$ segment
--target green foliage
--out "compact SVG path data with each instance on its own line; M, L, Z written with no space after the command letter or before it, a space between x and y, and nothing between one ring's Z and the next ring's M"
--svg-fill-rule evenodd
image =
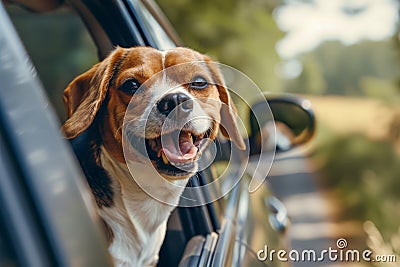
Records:
M386 140L376 141L369 140L364 135L356 135L342 136L332 139L318 148L316 155L316 159L323 162L321 173L327 185L332 186L337 189L345 214L348 219L361 220L361 221L370 220L377 224L379 229L383 229L384 236L389 236L396 231L400 222L400 197L399 195L400 183L399 175L400 171L400 157L396 153L391 142Z
M322 72L323 68L312 53L308 56L303 58L303 70L300 76L296 79L292 80L288 80L286 83L286 91L293 93L304 93L316 95L321 95L325 93L327 86L326 81L324 77Z
M365 95L374 98L380 99L384 101L389 102L397 103L399 99L399 88L395 81L396 80L392 80L380 79L366 76L361 79L359 84L362 91Z
M297 79L288 82L286 86L287 90L294 92L300 92L314 94L331 94L361 96L367 95L373 97L377 96L394 97L400 98L399 92L392 89L400 71L400 66L398 58L399 52L392 39L376 42L366 41L350 46L346 46L338 42L326 42L321 45L315 50L299 57L304 66L304 71ZM381 81L379 86L375 81ZM318 86L322 87L317 91Z
M221 62L234 67L246 73L265 91L279 92L283 91L307 94L332 94L386 98L400 97L399 91L393 90L393 86L398 78L400 71L398 42L397 38L380 41L365 41L351 46L347 46L335 41L322 43L317 49L297 57L303 63L303 71L297 79L285 80L276 74L275 68L281 61L275 50L275 43L285 36L277 27L272 15L274 8L283 2L278 0L262 1L227 0L219 1L158 0L158 2L173 24L186 45L202 52L207 53L215 57ZM380 84L374 83L381 80Z
M214 57L222 63L235 67L250 76L262 90L278 92L282 90L282 80L275 75L275 66L280 60L275 50L275 43L283 37L283 33L279 31L273 19L271 11L278 1L236 1L232 0L218 1L206 0L202 1L172 0L161 0L158 2L176 29L186 46L208 54Z

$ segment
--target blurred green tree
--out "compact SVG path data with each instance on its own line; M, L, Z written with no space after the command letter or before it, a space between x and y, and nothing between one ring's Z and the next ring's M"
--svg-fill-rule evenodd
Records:
M212 56L222 63L232 66L249 75L263 91L281 92L283 88L282 79L275 74L275 67L281 60L275 50L275 43L283 37L283 33L278 29L272 15L272 11L280 1L276 0L260 1L229 0L219 1L206 0L202 1L172 0L160 0L158 3L171 21L181 38L187 46Z
M299 56L299 60L302 62L304 71L298 78L286 82L286 90L299 93L322 94L328 94L379 97L383 96L386 98L400 97L400 95L392 89L395 85L397 77L400 72L400 66L397 55L398 51L392 39L380 41L379 42L365 41L351 46L347 46L335 41L325 42L313 51ZM321 86L325 87L318 90L315 86ZM371 83L379 80L379 85L377 82ZM371 87L375 84L375 88Z
M321 173L325 183L336 188L342 208L345 212L344 217L347 219L370 220L374 222L382 232L385 237L390 237L393 233L397 231L400 215L398 190L400 187L400 180L398 176L400 172L400 159L393 146L393 143L389 140L371 140L360 134L356 134L345 136L338 136L318 147L315 158L322 163Z

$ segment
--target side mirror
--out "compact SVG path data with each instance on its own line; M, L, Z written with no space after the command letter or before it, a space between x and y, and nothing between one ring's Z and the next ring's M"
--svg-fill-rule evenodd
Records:
M260 153L261 149L262 139L264 139L263 144L270 142L269 138L271 131L276 130L275 138L276 142L276 152L287 151L297 146L305 143L311 139L315 130L315 119L313 110L312 110L310 101L296 96L282 95L284 96L269 96L265 96L273 115L273 122L271 118L262 114L265 110L265 102L263 101L258 102L252 106L250 113L250 130L251 130L249 139L250 145L250 153L255 154Z

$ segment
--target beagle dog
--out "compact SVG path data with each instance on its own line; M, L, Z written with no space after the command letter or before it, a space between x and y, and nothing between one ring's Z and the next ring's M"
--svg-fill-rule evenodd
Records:
M198 167L197 160L209 142L215 139L220 129L223 136L227 137L240 149L245 149L245 145L237 127L232 101L219 70L210 58L187 48L178 48L162 51L147 47L122 48L117 47L107 58L73 80L64 91L63 99L65 103L68 117L62 128L67 139L78 139L85 134L87 142L79 145L77 155L96 201L98 213L105 225L109 246L109 251L116 266L153 266L157 264L159 251L165 236L167 219L176 205L189 178L196 172ZM162 201L152 197L145 189L147 186L164 197ZM129 156L124 155L124 132L128 136ZM156 174L163 178L167 183L154 182Z

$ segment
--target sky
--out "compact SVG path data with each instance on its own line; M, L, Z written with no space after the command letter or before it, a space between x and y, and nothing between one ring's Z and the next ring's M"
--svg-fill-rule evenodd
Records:
M374 40L378 41L391 37L396 32L396 28L399 20L399 1L395 0L287 0L285 4L275 10L274 15L279 28L286 33L285 37L277 43L276 48L279 55L283 58L288 60L293 59L300 54L314 49L323 42L329 40L336 40L341 42L346 45L351 45L363 40Z

